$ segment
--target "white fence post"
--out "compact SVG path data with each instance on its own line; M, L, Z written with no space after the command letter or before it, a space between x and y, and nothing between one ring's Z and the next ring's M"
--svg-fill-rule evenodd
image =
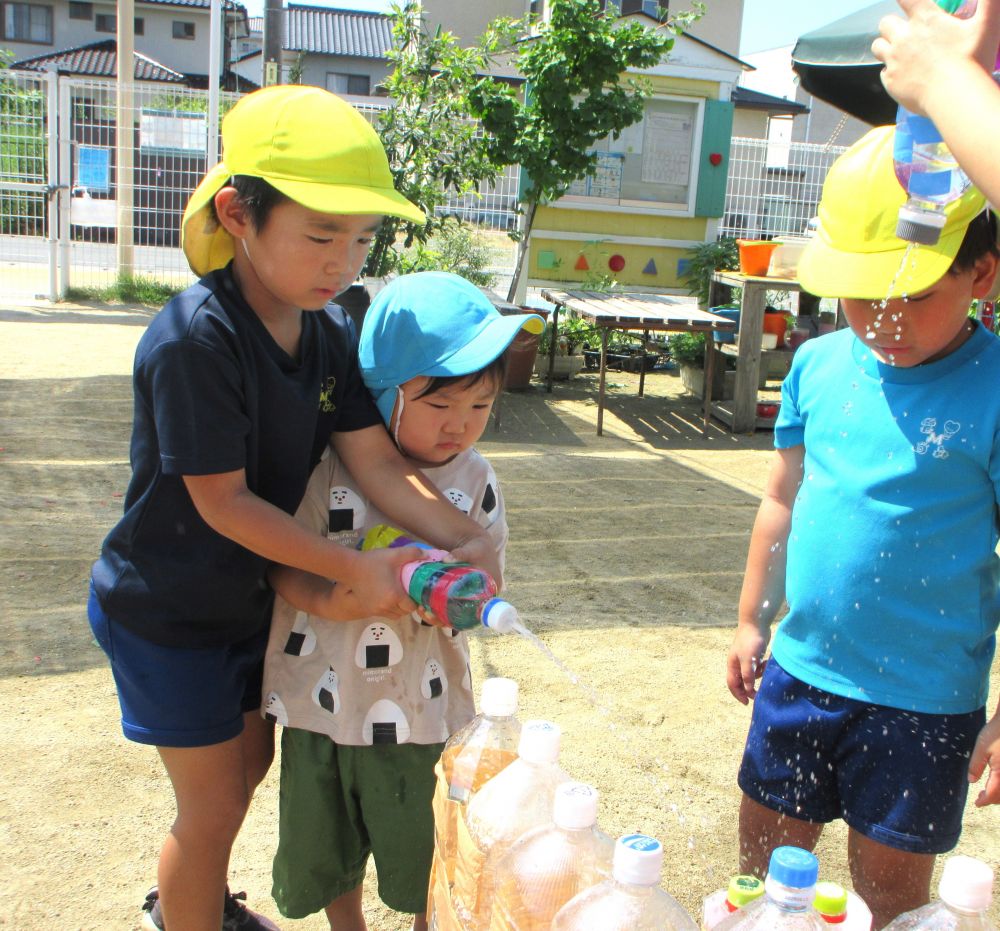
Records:
M57 272L60 205L62 199L59 180L58 123L57 115L58 75L54 70L49 70L44 75L46 90L46 120L45 124L47 147L47 243L48 265L48 300L55 301L61 297Z
M48 116L57 127L59 143L58 150L58 182L61 187L59 219L59 248L60 294L65 295L71 284L71 256L70 252L72 177L72 116L70 83L65 77L58 81L57 111Z

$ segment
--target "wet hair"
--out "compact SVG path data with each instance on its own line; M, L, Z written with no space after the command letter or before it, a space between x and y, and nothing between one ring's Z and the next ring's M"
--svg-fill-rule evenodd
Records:
M235 175L228 182L228 186L235 188L238 198L246 212L248 219L255 231L260 231L265 224L272 210L280 204L290 199L265 180L256 176ZM218 224L219 220L213 197L209 202L213 218Z
M502 387L506 376L508 365L508 354L505 350L498 357L478 371L462 375L452 376L431 376L429 382L416 397L425 397L452 386L472 387L486 381L496 387L498 394Z
M970 270L979 259L986 255L1000 256L1000 249L997 244L997 217L991 208L980 213L969 223L963 240L949 270L950 274Z

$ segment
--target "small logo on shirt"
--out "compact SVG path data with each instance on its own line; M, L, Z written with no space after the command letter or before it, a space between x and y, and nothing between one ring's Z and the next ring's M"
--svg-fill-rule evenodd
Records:
M326 380L325 384L321 389L319 399L319 410L323 413L333 413L336 408L334 401L334 391L336 380L336 376L329 376Z
M960 423L952 420L945 420L941 434L937 432L937 420L933 418L926 418L922 420L920 429L926 438L917 443L914 448L915 452L922 455L932 450L932 457L939 459L948 458L949 453L943 444L960 431L961 427Z

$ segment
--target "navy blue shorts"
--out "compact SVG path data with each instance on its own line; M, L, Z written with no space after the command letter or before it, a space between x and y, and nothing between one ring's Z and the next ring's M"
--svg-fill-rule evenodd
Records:
M910 712L841 697L813 687L789 675L773 658L769 658L754 706L738 782L745 795L770 809L805 821L825 823L840 818L861 834L892 848L915 853L935 854L949 851L957 845L968 790L967 765L978 734L985 723L985 709L963 714L933 714Z
M95 638L109 658L119 698L124 736L136 742L166 747L197 747L218 744L239 735L244 727L243 714L260 708L264 656L268 637L267 628L244 641L225 646L206 648L182 648L156 645L106 617L91 586L87 615Z

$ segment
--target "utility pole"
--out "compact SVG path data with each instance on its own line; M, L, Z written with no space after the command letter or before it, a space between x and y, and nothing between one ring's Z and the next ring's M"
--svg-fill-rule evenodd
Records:
M116 131L117 273L119 278L134 275L134 228L133 224L134 178L134 125L133 88L135 68L134 45L134 0L117 0L117 96Z
M210 170L218 161L219 96L220 66L222 47L222 0L210 0L210 40L208 86L208 109L206 129L207 133L206 158L206 170Z
M283 7L282 0L265 0L263 44L263 59L262 86L269 86L280 82L281 74L281 64L283 44Z

